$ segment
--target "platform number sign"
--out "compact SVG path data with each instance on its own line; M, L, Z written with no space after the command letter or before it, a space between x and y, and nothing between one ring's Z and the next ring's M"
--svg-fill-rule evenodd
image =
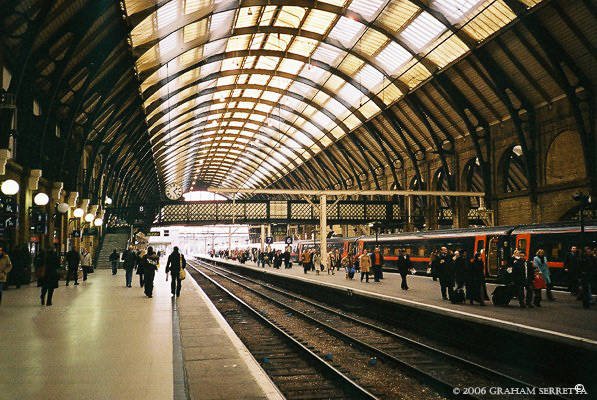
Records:
M265 243L269 245L269 244L273 244L274 240L273 241L273 237L269 236L265 238Z
M169 236L169 230L164 230L164 236Z
M293 238L291 236L287 236L289 237L286 237L285 242L287 245L291 245L293 242Z

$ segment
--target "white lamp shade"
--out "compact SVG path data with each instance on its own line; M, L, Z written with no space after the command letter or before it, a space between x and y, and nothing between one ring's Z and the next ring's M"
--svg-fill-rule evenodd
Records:
M73 213L74 217L79 218L83 217L84 213L85 213L83 209L81 208L76 208Z
M111 205L112 203L112 199L110 197L106 197L105 200L105 204L107 205Z
M14 195L18 192L20 188L18 183L14 180L10 179L8 179L1 184L0 189L4 195Z
M49 201L49 197L47 194L43 193L40 192L35 195L33 200L35 205L42 206L43 206L47 205Z
M57 205L57 211L62 214L63 214L67 213L70 207L68 203L61 203Z
M100 218L96 218L94 221L94 226L98 227L102 225L103 224L103 220Z
M84 220L85 218L85 221L90 223L91 222L95 219L95 215L91 213L87 213L89 214L86 214Z

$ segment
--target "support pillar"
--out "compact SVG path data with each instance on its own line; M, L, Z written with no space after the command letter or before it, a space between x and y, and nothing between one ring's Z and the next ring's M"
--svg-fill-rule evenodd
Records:
M321 261L325 266L327 259L327 203L327 199L326 195L321 195L320 198L320 249Z
M262 252L264 251L265 243L265 225L262 224L260 227L261 228L260 235L260 251Z
M412 196L406 196L406 220L405 231L410 232L414 231L413 217L412 214Z
M232 248L232 236L231 226L229 226L228 229L228 249L230 253L230 257L231 256Z

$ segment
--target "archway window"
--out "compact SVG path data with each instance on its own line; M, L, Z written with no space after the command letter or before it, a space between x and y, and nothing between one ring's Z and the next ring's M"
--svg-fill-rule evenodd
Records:
M480 162L478 158L473 158L466 163L464 170L464 178L467 190L470 191L481 192L485 192L485 185L484 181ZM480 197L470 197L470 208L476 209L480 207Z
M528 189L528 179L526 175L526 162L521 145L515 145L505 154L504 173L504 191L509 193L526 190Z
M435 174L436 190L441 191L450 191L450 187L449 183L450 175L446 172L444 168L440 168ZM439 196L438 207L440 209L447 209L451 208L451 202L449 196Z

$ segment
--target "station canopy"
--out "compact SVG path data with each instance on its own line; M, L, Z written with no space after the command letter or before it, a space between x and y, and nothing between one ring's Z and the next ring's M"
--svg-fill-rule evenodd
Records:
M180 181L187 191L196 186L242 186L250 188L265 187L288 174L390 106L438 72L468 54L473 47L463 37L480 43L514 20L516 15L504 0L353 0L291 1L125 0L121 3L130 26L129 42L132 47L155 161L163 184ZM530 9L541 0L524 0L520 2Z

